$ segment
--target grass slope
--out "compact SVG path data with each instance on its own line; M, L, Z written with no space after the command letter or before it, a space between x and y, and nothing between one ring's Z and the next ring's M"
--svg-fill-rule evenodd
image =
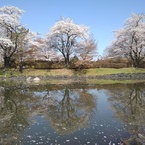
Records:
M11 69L5 72L1 71L0 72L0 76L4 76L4 75L9 77L10 76L40 76L40 75L45 76L58 76L56 75L69 76L75 75L79 76L83 75L90 76L102 75L111 74L130 73L145 73L145 69L129 68L113 69L115 68L96 68L94 69L84 69L77 71L69 69L44 69L40 70L39 68L39 70L35 69L26 69L21 73L15 70Z
M75 75L80 76L84 75L87 76L93 76L111 74L129 73L145 73L145 69L127 68L118 69L108 68L98 68L94 69L85 69L77 71L69 69L44 69L40 70L34 69L25 69L23 73L19 73L21 72L14 70L16 69L11 69L4 72L3 70L1 71L0 72L0 77L4 77L21 76L56 76L61 76L59 75L66 76L71 76ZM106 80L90 79L86 79L86 84L97 84L101 85L108 84L129 83L145 82L145 80ZM52 80L48 82L51 84L68 84L72 83L72 80ZM42 81L41 83L47 83Z
M87 71L87 75L100 75L113 74L128 73L145 73L145 69L137 68L123 68L119 69L109 68L97 68L95 69L88 69Z

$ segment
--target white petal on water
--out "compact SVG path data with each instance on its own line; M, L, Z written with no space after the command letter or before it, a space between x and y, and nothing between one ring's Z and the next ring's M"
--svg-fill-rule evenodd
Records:
M107 136L104 136L104 138L107 138Z
M66 130L66 128L64 126L62 129Z
M17 137L13 136L14 139L17 139Z
M31 138L33 137L29 135L26 137Z
M32 140L33 143L37 141L33 140Z

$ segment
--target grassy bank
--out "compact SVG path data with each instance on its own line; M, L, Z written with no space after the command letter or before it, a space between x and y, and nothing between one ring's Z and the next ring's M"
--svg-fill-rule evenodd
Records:
M0 71L0 76L8 76L6 77L15 76L41 76L39 75L46 76L56 76L60 75L65 76L71 76L75 75L79 76L83 75L88 76L93 76L111 74L129 73L145 73L145 69L129 68L114 69L112 68L97 68L95 69L87 69L79 70L75 71L77 70L65 69L44 69L40 70L39 68L39 70L35 69L25 69L22 74L18 71L13 69L5 71L6 72L2 71L4 70Z
M20 72L13 69L5 71L5 73L2 69L0 72L0 77L7 77L5 78L16 76L27 76L25 77L32 76L55 76L75 76L73 75L78 76L98 76L110 74L119 74L126 73L124 74L130 73L136 74L134 73L145 73L145 69L126 68L119 69L107 68L97 68L95 69L86 69L75 71L77 70L65 69L40 69L42 70L34 69L25 69L22 74ZM84 80L86 83L87 84L97 84L101 85L106 84L118 84L126 83L124 84L130 83L145 82L145 80L138 79L134 80L133 79L125 80L104 79L91 79L87 78ZM55 79L49 80L49 84L66 84L77 83L73 81L75 80L73 80L68 78L69 79ZM42 80L42 81L38 83L47 83L47 80ZM75 81L79 81L80 80L76 80Z
M98 68L94 69L88 69L86 74L87 76L92 75L99 75L114 74L129 73L145 73L145 69L130 68L123 68L119 69L109 68Z

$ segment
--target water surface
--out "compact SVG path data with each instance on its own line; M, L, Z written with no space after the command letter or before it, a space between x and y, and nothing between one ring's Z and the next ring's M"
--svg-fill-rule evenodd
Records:
M136 84L131 84L99 85L78 85L74 84L70 85L52 85L48 84L44 85L33 85L21 84L17 85L11 84L1 84L0 89L0 145L63 145L116 145L120 144L120 140L130 140L134 137L140 137L140 142L144 142L145 126L145 84L141 83Z

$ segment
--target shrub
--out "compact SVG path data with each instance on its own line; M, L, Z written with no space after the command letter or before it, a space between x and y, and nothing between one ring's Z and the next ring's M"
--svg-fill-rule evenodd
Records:
M93 67L93 64L88 61L85 61L79 60L75 62L70 65L70 68L73 69L88 69Z
M93 64L94 68L102 68L100 67L105 68L120 68L129 67L128 62L126 61L116 60L118 61L114 60L111 60L107 59L105 60L101 60L97 61Z
M49 61L38 60L36 61L30 61L24 62L24 64L25 68L29 68L40 69L59 69L64 68L64 63L62 62L60 62L58 61L59 62L55 61L57 62Z

